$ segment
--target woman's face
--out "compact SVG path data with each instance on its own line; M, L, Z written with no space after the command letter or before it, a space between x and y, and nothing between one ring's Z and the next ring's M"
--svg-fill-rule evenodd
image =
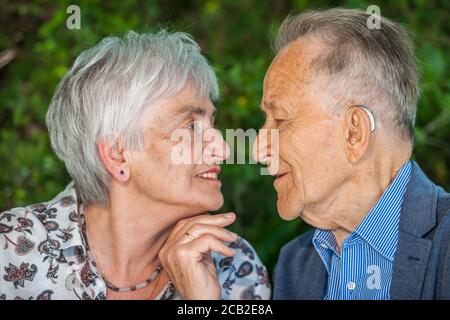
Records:
M220 171L220 165L229 155L229 148L219 132L214 129L215 108L209 98L198 97L189 85L182 92L171 98L163 99L149 106L141 121L145 129L145 148L141 151L134 151L129 153L131 180L139 192L149 198L168 205L182 207L188 212L205 212L219 209L223 203L223 197L220 189L222 184L218 178Z

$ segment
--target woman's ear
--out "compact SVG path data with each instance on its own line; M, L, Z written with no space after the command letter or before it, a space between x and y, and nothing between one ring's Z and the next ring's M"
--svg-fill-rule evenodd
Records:
M344 137L344 144L348 160L352 163L358 162L365 154L368 148L372 131L372 125L367 113L365 110L357 106L352 106L346 112L344 126L345 124Z
M100 139L97 143L97 150L100 158L103 164L112 177L121 182L125 182L129 179L130 175L129 165L127 160L124 154L121 141L116 142L112 145L108 143L108 141L104 139Z

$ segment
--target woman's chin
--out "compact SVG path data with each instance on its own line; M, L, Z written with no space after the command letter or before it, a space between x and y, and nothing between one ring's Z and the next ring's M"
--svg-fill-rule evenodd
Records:
M224 200L222 194L215 196L207 199L207 200L204 204L204 211L214 211L219 210L222 206L224 202Z
M217 199L215 203L211 204L211 209L208 210L213 211L219 210L222 206L224 202L224 200L222 196L218 199Z

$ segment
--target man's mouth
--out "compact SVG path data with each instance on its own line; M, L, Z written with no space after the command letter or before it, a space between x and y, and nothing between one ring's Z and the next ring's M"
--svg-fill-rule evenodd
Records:
M199 177L204 179L217 180L221 170L220 167L216 166L216 167L211 168L196 175L196 177Z
M277 179L280 178L288 174L287 171L286 173L276 174L273 176Z

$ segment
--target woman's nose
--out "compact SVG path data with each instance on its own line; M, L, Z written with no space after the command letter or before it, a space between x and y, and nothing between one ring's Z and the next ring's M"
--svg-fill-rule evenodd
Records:
M223 139L222 135L219 130L214 129L210 129L206 135L205 133L205 138L207 145L204 151L204 162L211 163L224 162L230 155L230 150L228 145L224 139Z

